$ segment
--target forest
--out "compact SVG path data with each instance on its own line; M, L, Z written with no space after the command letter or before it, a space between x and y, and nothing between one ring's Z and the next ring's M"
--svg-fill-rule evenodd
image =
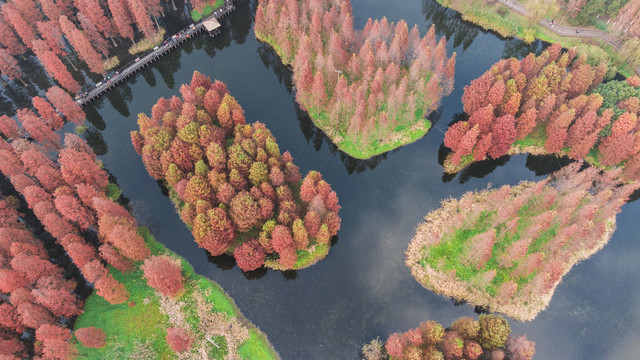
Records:
M259 39L273 46L284 63L292 67L297 103L309 113L315 124L324 131L341 150L356 158L363 160L422 138L432 124L425 118L438 107L441 98L450 94L453 89L455 65L455 53L447 59L446 40L444 36L437 42L433 26L422 39L416 25L410 29L405 21L391 23L385 18L373 21L369 19L363 30L354 30L351 5L349 1L308 0L301 2L290 0L260 0L256 13L255 33Z
M340 225L338 197L319 172L311 171L303 179L289 152L281 153L275 138L262 123L246 124L243 109L229 93L223 82L211 80L198 72L194 72L191 83L180 86L182 98L160 99L152 108L151 117L141 114L138 119L140 131L131 133L131 139L152 178L165 181L170 190L170 196L185 223L191 228L196 242L214 256L232 252L241 270L248 271L265 266L277 269L300 269L312 265L327 256L332 236L337 235Z
M403 333L392 333L383 345L379 339L374 340L363 347L364 360L379 360L386 352L391 360L435 360L439 359L448 360L463 359L476 360L481 358L496 360L531 360L535 353L535 343L527 339L526 335L511 336L511 328L507 320L499 316L493 315L480 315L478 320L468 317L462 317L455 320L450 327L445 328L437 322L432 320L420 323L420 325Z
M640 108L637 95L640 80L636 75L624 81L614 80L602 83L609 69L604 63L594 66L588 64L585 57L576 57L576 52L571 49L564 51L557 43L537 56L533 52L520 61L514 58L499 61L489 70L466 86L462 99L467 120L457 122L448 128L444 142L445 146L452 150L445 160L445 172L456 172L473 162L490 158L494 159L523 152L538 154L552 154L565 155L574 160L585 160L594 166L601 167L623 166L626 179L637 179L640 163L640 148L636 147L638 135L637 119Z

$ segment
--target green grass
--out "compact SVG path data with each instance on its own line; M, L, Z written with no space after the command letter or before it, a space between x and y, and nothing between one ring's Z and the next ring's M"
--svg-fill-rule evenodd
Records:
M218 9L224 5L224 0L214 0L216 1L212 4L207 4L204 8L201 13L194 9L191 12L191 17L194 22L200 21L203 18L205 18L212 14L214 11Z
M169 326L168 316L161 313L157 303L158 299L153 289L146 285L146 281L142 279L142 270L137 270L124 275L113 268L111 272L115 279L125 284L130 294L130 300L136 304L130 308L127 303L112 305L94 292L85 302L84 313L79 316L75 324L75 328L94 326L103 329L107 336L107 345L102 349L86 348L80 344L77 345L78 355L93 359L125 359L130 354L140 351L141 344L148 343L150 348L161 359L175 359L175 355L165 340L166 330ZM152 300L147 304L144 303L147 298Z
M505 282L513 280L520 288L533 279L534 274L522 277L513 276L513 271L517 268L518 262L509 267L501 265L499 259L509 245L519 240L528 228L532 226L531 219L549 209L542 208L541 201L543 194L524 204L518 211L519 220L518 225L514 233L507 233L505 224L500 223L495 227L496 235L496 240L492 250L492 256L482 268L478 269L474 266L465 264L472 244L470 240L475 236L489 230L494 222L496 211L482 213L471 223L466 224L449 234L445 234L440 244L429 248L425 246L422 250L423 256L420 262L423 266L429 266L442 272L455 270L456 278L471 283L484 273L494 270L496 274L491 283L481 290L487 291L493 297L496 293L498 288ZM545 245L555 237L559 225L553 225L541 233L533 240L528 250L529 254L543 251Z
M130 294L129 301L136 303L131 307L126 304L111 305L94 292L86 301L84 311L77 319L75 328L94 326L103 329L107 336L107 345L102 349L86 348L80 344L77 345L78 355L90 359L124 359L133 354L152 354L158 359L176 359L176 355L170 348L165 339L167 328L171 326L167 315L161 312L158 303L159 299L155 291L145 283L140 269L124 274L112 268L111 272L116 279L125 285ZM156 241L146 228L141 227L138 232L145 240L153 255L169 255L180 259L183 268L184 290L176 299L188 305L182 307L187 323L196 329L200 315L194 311L195 295L196 291L203 295L213 312L223 313L230 317L238 317L249 329L250 337L239 347L240 355L243 359L280 359L269 343L266 337L243 317L233 301L219 285L202 276L196 274L189 263L169 250L162 244ZM226 341L222 336L213 337L220 349L211 345L208 351L210 359L223 359L227 354Z

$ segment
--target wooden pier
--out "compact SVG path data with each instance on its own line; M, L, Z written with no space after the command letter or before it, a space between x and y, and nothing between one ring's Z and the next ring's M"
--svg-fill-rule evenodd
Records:
M173 36L154 48L154 49L141 56L137 57L135 61L122 69L118 69L117 73L109 79L101 81L96 87L89 91L83 96L77 96L76 100L81 107L83 107L100 97L113 88L142 69L147 67L158 60L171 51L192 38L197 34L203 31L208 31L204 24L218 23L218 20L224 18L235 9L232 0L225 0L225 4L208 17L196 23L192 24ZM208 33L212 36L217 36L220 32L220 28L218 25Z

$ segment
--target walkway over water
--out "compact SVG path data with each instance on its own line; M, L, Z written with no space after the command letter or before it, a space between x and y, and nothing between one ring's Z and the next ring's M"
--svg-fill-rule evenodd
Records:
M190 25L173 36L147 53L138 57L134 62L118 70L118 73L109 79L99 83L96 87L87 92L86 95L80 97L76 100L82 108L92 101L98 98L140 70L148 66L193 37L204 30L206 31L205 26L202 24L209 19L214 18L218 20L224 17L236 8L235 7L232 0L225 0L224 5L217 10L210 16L196 23ZM214 36L220 33L219 28L210 34Z

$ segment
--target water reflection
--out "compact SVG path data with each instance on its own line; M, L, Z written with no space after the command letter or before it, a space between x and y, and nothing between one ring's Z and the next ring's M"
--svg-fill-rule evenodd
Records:
M107 92L106 97L109 102L117 112L121 114L123 117L127 118L130 116L130 112L127 103L133 101L133 95L132 90L129 84L135 84L137 78L133 77L127 82L123 82L113 89Z
M503 58L508 58L515 57L520 59L526 57L530 53L534 53L539 54L551 44L549 43L538 40L528 44L521 40L517 38L512 38L505 41L504 49L502 55Z
M288 92L291 93L293 89L292 76L292 70L288 67L284 65L275 51L271 46L263 43L257 49L259 56L266 68L271 68L274 72L278 79L279 83L284 84Z
M439 36L445 36L450 43L452 41L454 47L462 46L465 51L473 42L479 33L479 28L463 20L461 14L451 9L443 7L434 0L423 0L422 6L422 10L426 20L432 22L436 27L436 34Z
M101 132L95 128L87 128L83 135L83 137L88 144L96 155L105 155L108 151L108 146L103 137Z
M175 82L174 75L180 68L181 64L180 60L182 52L180 51L172 51L163 57L162 61L154 62L153 68L158 70L166 86L170 89L175 89Z
M146 69L141 72L142 76L147 83L152 88L156 86L156 80L154 72L152 68L147 68L149 69Z
M539 155L528 155L527 157L525 166L530 170L534 172L536 176L545 176L550 174L573 162L574 161L566 156L561 157L550 155L543 156Z
M102 108L102 102L98 101L91 105L93 106L88 106L83 109L86 115L87 121L94 126L98 130L102 131L106 129L106 124L104 120L100 114L97 109Z

